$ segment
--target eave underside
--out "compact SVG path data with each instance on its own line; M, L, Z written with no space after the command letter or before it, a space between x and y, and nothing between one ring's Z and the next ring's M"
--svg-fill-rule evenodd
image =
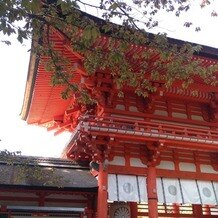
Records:
M51 72L47 72L45 68L45 64L46 58L42 57L41 56L40 61L36 60L32 54L30 64L29 73L29 77L27 81L26 94L24 100L24 105L22 111L22 118L27 120L28 123L31 124L35 123L41 125L49 122L48 126L53 125L56 118L58 119L64 116L65 112L72 106L72 99L62 100L60 93L64 90L65 86L55 86L55 87L51 85ZM72 66L82 66L77 63L81 63L81 58L77 54L73 52L69 44L64 41L64 36L61 35L54 32L52 38L55 43L55 47L57 51L63 52L65 56L69 58L71 61ZM205 99L206 102L210 102L209 97L211 93L217 93L217 87L213 87L203 84L202 80L197 79L195 82L194 87L198 87L198 88L202 93L202 95L208 96L208 99ZM78 68L72 72L74 76L72 81L79 84L81 81L81 70ZM204 56L204 66L206 67L212 64L217 63L217 60L211 59ZM132 54L139 52L144 48L136 46L132 46L130 51L127 53ZM98 43L98 45L104 45L106 40L104 36ZM170 94L176 98L177 98L177 92L172 90ZM185 95L190 97L190 101L195 100L191 93ZM183 94L178 96L179 97L186 96ZM196 102L200 99L196 98Z

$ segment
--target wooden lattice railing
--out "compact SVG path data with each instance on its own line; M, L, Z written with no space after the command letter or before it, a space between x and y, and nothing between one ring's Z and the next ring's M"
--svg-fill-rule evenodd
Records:
M137 137L158 138L166 140L173 140L190 142L197 143L209 144L214 145L218 145L218 130L204 129L202 128L192 127L184 125L178 125L162 123L154 122L147 122L134 120L130 120L112 117L105 117L87 116L82 118L81 117L80 127L87 131L100 132L104 132L108 134L113 134L131 136Z
M166 217L164 218L173 217L184 217L189 218L187 217L194 218L198 218L198 217L197 213L196 215L193 209L193 205L189 204L158 204L158 217ZM200 216L206 218L213 217L218 217L218 208L214 206L202 205L202 216ZM144 218L148 217L148 204L144 203L143 203L137 205L138 211L138 218Z

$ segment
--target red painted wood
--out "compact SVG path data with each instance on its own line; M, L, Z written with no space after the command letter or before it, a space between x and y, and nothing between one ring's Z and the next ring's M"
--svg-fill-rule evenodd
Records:
M148 214L149 218L158 218L158 211L157 202L158 204L157 195L157 191L156 180L157 176L156 175L156 171L155 167L151 166L148 167L147 184L148 202Z
M131 213L131 218L137 218L138 217L138 213L137 202L129 202L130 209Z
M97 204L98 202L97 209L97 213L99 218L107 218L108 216L108 207L107 203L108 195L107 191L108 177L107 179L108 175L106 168L105 170L102 162L101 164L100 162L99 166L98 183L98 199Z
M89 110L76 105L76 95L72 99L62 100L60 96L63 87L50 87L51 72L47 72L45 68L46 57L42 57L38 66L33 95L28 114L28 123L44 124L47 128L52 130L56 129L56 135L65 131L72 131L78 127L79 134L66 152L68 157L78 160L86 160L85 157L96 159L100 159L102 150L107 151L108 159L112 161L115 156L123 157L125 161L125 166L108 166L108 171L104 171L101 163L98 178L99 187L98 198L98 217L107 218L107 173L111 173L147 176L149 204L149 217L157 217L157 210L156 177L210 180L218 181L217 175L210 173L201 173L200 165L205 164L217 169L217 163L211 161L210 152L217 153L218 130L217 115L213 114L217 107L217 100L214 100L211 92L217 93L217 87L205 85L201 79L196 77L193 84L187 90L179 91L179 82L175 83L173 87L165 89L162 81L153 81L153 84L158 90L144 99L135 95L132 88L125 86L123 99L117 96L118 91L114 85L109 70L99 71L89 78L83 66L81 55L73 51L70 42L60 33L54 30L51 35L51 39L54 43L55 49L69 58L71 64L75 70L73 81L86 87L99 101L93 111L94 115L100 115L82 119L81 115ZM147 166L149 153L148 149L150 144L161 143L165 146L159 149L159 161L170 161L175 165L175 170L156 169L152 167L131 167L131 158L138 158ZM130 59L135 53L139 55L149 48L131 44L126 54ZM195 164L196 172L186 172L180 171L179 164L182 162ZM206 67L218 63L218 61L203 57L195 56L193 60L203 60L202 65ZM96 44L106 50L109 45L109 37L103 36L97 39ZM159 54L155 51L147 61L150 67L148 71L152 69L154 61L159 59ZM139 65L132 60L132 66L136 73L140 70ZM174 210L175 214L159 214L160 218L166 215L175 217L178 210L175 206ZM198 97L190 94L195 88L199 89ZM131 204L132 212L135 217L135 204ZM86 142L82 140L83 135L89 138ZM55 202L55 200L45 197L49 202ZM127 133L118 132L119 130L130 131ZM147 132L146 137L139 134ZM44 204L42 197L39 204ZM77 125L81 121L81 127ZM198 212L200 217L200 212L194 208Z
M198 218L202 218L203 216L202 206L200 205L192 205L193 209L193 211L194 217Z
M148 204L148 212L149 218L158 218L158 202L157 195L156 178L157 178L156 173L156 168L154 166L150 166L148 167L147 182L147 186Z

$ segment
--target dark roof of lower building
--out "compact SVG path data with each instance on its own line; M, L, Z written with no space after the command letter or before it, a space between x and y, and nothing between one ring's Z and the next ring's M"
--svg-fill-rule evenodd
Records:
M8 161L4 160L0 161L0 185L20 186L33 187L56 187L64 189L88 189L97 188L97 182L96 178L91 175L89 168L85 167L82 167L71 161L55 158L49 158L27 157L20 156L13 158Z

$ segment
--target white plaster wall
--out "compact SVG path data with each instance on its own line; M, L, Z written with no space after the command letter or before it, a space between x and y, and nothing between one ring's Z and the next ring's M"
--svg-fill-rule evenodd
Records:
M210 165L202 165L204 164L200 165L200 169L202 173L209 173L218 174L218 171L214 170L214 168Z
M181 171L196 172L196 168L195 164L191 163L180 162L179 164L179 168Z
M147 167L147 165L143 164L140 158L130 158L130 165L133 167Z
M171 161L161 161L160 163L156 168L160 169L175 170L175 166L173 162Z
M114 159L111 161L109 161L109 165L116 165L121 166L125 166L125 158L123 157L118 156L114 156Z

